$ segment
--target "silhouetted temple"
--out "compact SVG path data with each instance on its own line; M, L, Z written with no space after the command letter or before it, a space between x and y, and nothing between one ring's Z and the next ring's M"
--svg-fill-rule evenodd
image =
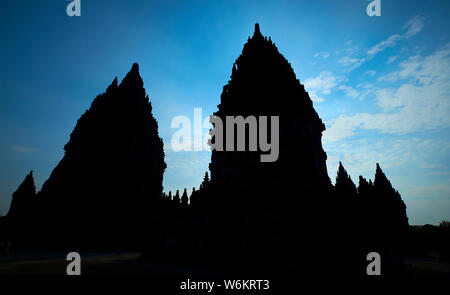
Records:
M250 125L245 128L245 151L238 151L235 134L233 151L213 150L210 164L211 180L206 172L201 188L190 195L191 215L183 213L179 215L184 221L182 226L171 225L173 234L167 238L179 246L174 247L163 241L160 249L147 252L147 256L156 259L156 252L161 257L172 257L179 247L190 248L190 262L213 261L221 265L240 263L245 259L246 265L264 269L274 265L306 265L310 272L320 272L327 262L332 260L346 266L341 269L342 273L362 273L368 251L377 250L384 254L399 251L400 245L393 235L401 236L407 229L406 207L377 164L376 184L368 183L357 188L341 163L338 169L335 188L331 185L326 166L326 154L322 148L321 137L325 127L313 107L312 101L289 64L269 38L263 37L257 23L254 34L244 46L242 53L233 65L230 81L224 86L218 110L214 115L222 119L223 135L229 127L225 122L227 116L241 116L245 119L249 116L279 116L279 158L273 162L262 162L260 155L268 152L249 150ZM401 261L390 264L390 269L398 271L401 267ZM224 135L223 144L224 150L228 142ZM180 201L178 197L174 203L177 207Z
M233 267L278 271L322 273L330 262L340 266L340 274L364 274L367 252L377 251L382 254L387 272L399 272L402 268L401 254L403 238L408 228L406 206L377 163L374 183L360 176L358 189L340 162L335 186L331 185L326 166L326 154L322 147L321 139L325 126L314 109L309 95L296 76L289 62L281 55L273 42L262 35L257 23L254 34L247 42L232 68L231 79L224 87L215 116L225 121L227 116L257 117L267 116L268 143L273 139L270 116L279 116L279 153L274 161L262 162L260 157L270 151L249 150L250 126L246 126L246 150L237 150L235 137L233 151L212 151L210 167L211 178L207 172L198 190L194 189L189 197L187 189L166 194L162 192L162 181L165 168L163 145L136 63L119 86L117 77L104 93L95 98L89 110L81 116L65 147L65 154L37 195L31 172L14 194L10 211L0 228L9 227L13 242L40 241L44 249L57 247L73 249L77 247L96 248L146 246L145 259L165 263L208 266L218 270ZM223 135L231 127L223 124ZM28 223L34 230L26 230Z
M275 44L261 34L258 23L256 24L254 34L244 46L242 53L233 65L230 82L224 86L218 110L215 114L225 122L226 116L269 116L268 123L270 125L270 116L279 116L279 156L276 162L261 162L260 157L261 153L269 153L258 151L254 152L244 151L213 151L210 166L212 184L220 186L220 191L227 191L231 193L236 190L249 189L267 190L280 189L291 191L313 192L318 195L328 192L331 188L331 183L327 173L326 162L326 154L322 148L321 139L325 126L314 109L312 102L304 87L297 78L290 64L279 52ZM249 131L247 126L246 139L248 145ZM227 124L223 125L225 134ZM281 195L277 198L288 197Z
M13 193L10 208L7 215L10 218L14 219L18 218L19 219L23 218L27 216L33 212L36 200L36 189L33 176L33 171L29 171L31 172L26 176L24 180L15 192Z
M348 199L353 200L355 199L357 194L357 190L355 185L351 178L347 173L347 172L340 161L338 169L335 186L336 195L340 197L340 201L345 199L350 200Z
M79 119L64 149L65 154L37 195L33 214L25 219L31 224L37 227L33 230L39 237L39 243L57 247L70 245L87 247L102 244L119 247L123 240L128 245L142 240L142 232L147 230L151 205L161 197L163 173L166 167L164 160L163 143L158 134L158 125L152 114L152 108L144 89L138 66L134 64L130 71L119 85L116 77L105 92L94 99L89 109ZM34 184L30 173L14 196L9 215L14 216L27 209L27 202L34 197Z

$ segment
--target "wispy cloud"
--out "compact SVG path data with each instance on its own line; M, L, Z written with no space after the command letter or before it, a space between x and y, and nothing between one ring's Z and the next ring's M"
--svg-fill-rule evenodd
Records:
M422 16L418 15L409 20L405 23L404 28L408 30L407 31L404 36L407 38L408 38L415 35L420 32L421 32L424 26L424 19Z
M337 88L346 92L347 96L354 98L358 97L360 94L360 93L350 86L345 85L341 85Z
M315 58L320 57L324 59L328 58L330 55L330 53L328 52L317 52L319 53L315 53L314 56Z
M398 56L393 56L389 57L389 58L386 63L389 64L393 63L396 59L397 61Z
M386 39L371 47L367 52L368 56L372 56L388 48L396 45L400 40L404 39L409 38L421 32L424 26L424 18L418 15L410 19L405 23L403 27L406 31L404 34L394 34L390 36Z
M370 48L367 52L367 55L372 56L390 47L392 47L396 45L398 41L403 39L404 38L403 35L395 34L384 40Z
M338 85L338 81L342 78L334 76L331 72L325 71L320 73L317 77L306 79L304 82L305 87L310 90L318 92L322 94L330 94L332 88Z
M344 66L349 67L350 70L352 70L362 65L366 60L366 58L357 58L349 56L344 56L344 57L338 60L338 62Z
M331 127L325 131L324 139L334 141L353 136L358 129L377 130L382 133L399 134L405 134L417 131L450 127L450 99L450 47L450 43L428 56L424 57L418 56L411 57L406 61L399 65L399 70L391 73L381 79L389 81L400 80L406 81L398 87L384 88L375 90L376 102L383 112L371 114L367 113L359 113L349 116L343 115L330 122Z
M403 27L405 31L404 33L398 33L392 35L366 50L361 48L361 46L352 45L352 43L346 42L347 48L340 50L335 53L339 54L342 53L345 55L337 61L343 66L346 67L349 72L359 67L380 52L384 51L388 48L393 47L400 41L404 39L407 39L421 32L424 26L424 18L419 15L410 19L405 23ZM387 63L389 64L395 61L397 57L392 56Z
M39 151L39 149L34 148L30 147L15 145L9 147L11 148L11 149L17 152L29 154L29 153L33 153Z
M414 137L409 138L393 139L382 138L368 139L353 139L341 142L325 142L325 148L327 151L327 164L328 170L332 173L336 171L339 161L342 161L348 172L355 177L362 175L366 177L373 177L375 163L378 161L383 168L388 168L399 167L406 164L420 169L429 155L439 155L444 157L448 155L448 150L444 151L439 147L444 146L449 146L448 142L441 140L433 140ZM438 169L433 168L428 172L434 175L446 175L442 168Z
M355 98L361 94L357 90L350 86L344 84L348 79L342 76L334 76L331 72L327 71L323 71L317 76L313 78L306 79L304 82L305 87L309 93L311 98L315 102L323 102L325 99L321 96L328 95L335 89L341 90L345 92L348 97Z
M309 93L311 98L315 102L323 102L325 99L318 95L327 95L331 93L332 88L336 87L340 82L344 78L335 76L331 72L323 71L317 76L313 78L306 79L304 82L305 87Z
M318 103L324 102L326 100L322 97L319 97L319 96L312 92L309 92L309 95L312 101Z

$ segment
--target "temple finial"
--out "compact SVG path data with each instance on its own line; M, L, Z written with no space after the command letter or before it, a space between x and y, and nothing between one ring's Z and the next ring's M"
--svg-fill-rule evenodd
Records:
M254 34L252 38L263 38L262 33L261 35L259 23L256 23L255 26L255 30Z

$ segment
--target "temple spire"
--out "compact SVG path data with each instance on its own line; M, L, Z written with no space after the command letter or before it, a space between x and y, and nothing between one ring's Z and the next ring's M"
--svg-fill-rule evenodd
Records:
M260 31L259 23L256 23L255 26L255 30L252 38L255 39L262 39L263 37Z

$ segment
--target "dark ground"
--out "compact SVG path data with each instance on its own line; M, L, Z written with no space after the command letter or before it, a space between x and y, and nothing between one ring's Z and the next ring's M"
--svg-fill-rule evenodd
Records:
M168 265L144 262L138 259L142 253L80 253L82 258L81 265L82 276L144 276L179 277L192 275L197 276L208 275L207 270L189 268L184 266ZM0 256L0 276L33 275L65 276L68 263L66 260L66 253L58 252L24 252L22 253L12 253L7 256ZM441 261L437 258L429 257L410 257L405 260L406 264L411 265L415 276L450 276L450 262Z

